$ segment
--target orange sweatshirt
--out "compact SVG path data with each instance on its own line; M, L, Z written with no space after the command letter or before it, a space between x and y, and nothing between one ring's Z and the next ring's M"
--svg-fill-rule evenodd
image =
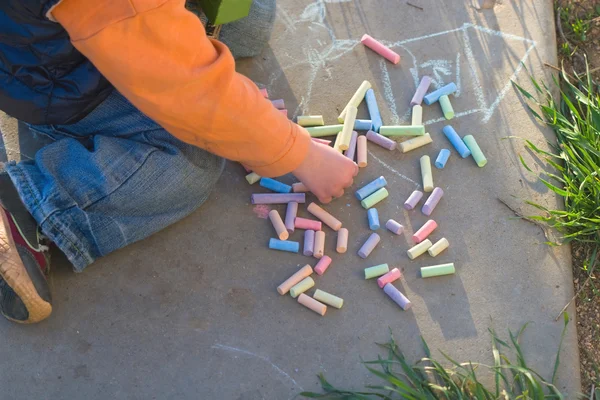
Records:
M49 15L66 29L74 46L93 63L106 78L135 106L179 139L229 159L242 162L262 176L278 176L293 171L304 159L311 144L307 131L290 121L262 97L254 83L236 72L233 57L225 44L207 38L203 26L197 17L184 8L185 0L63 0L50 10Z

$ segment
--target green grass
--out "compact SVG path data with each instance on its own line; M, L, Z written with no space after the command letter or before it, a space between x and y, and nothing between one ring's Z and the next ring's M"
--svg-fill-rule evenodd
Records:
M491 351L494 363L490 365L472 362L459 363L441 351L444 360L436 360L432 355L427 343L422 339L425 357L413 364L408 361L391 335L390 342L379 345L387 351L387 357L378 356L376 360L362 362L368 371L382 380L382 384L366 386L366 390L358 391L337 388L327 381L322 373L319 377L324 393L303 392L299 395L307 398L361 400L374 399L392 400L396 399L425 400L476 399L480 400L497 399L513 400L526 399L561 399L565 398L554 385L560 360L560 352L570 317L564 314L564 325L554 365L553 374L550 380L546 380L528 365L523 354L519 341L526 327L522 327L516 334L509 331L509 341L502 341L493 329L489 329L491 337ZM481 380L482 375L487 378L493 378L493 382L489 387Z

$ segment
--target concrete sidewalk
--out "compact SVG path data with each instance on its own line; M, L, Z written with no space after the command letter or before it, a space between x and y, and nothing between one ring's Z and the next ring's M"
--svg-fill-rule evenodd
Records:
M364 78L373 84L385 124L410 123L409 104L418 79L427 73L439 84L455 81L460 89L452 103L458 117L450 122L461 135L474 134L490 163L480 170L471 159L460 159L454 149L445 170L434 170L434 182L446 193L432 216L440 225L433 238L447 237L452 247L433 260L427 254L411 262L406 255L412 233L428 219L418 211L405 212L401 204L420 183L419 157L427 153L434 160L441 148L451 148L441 132L445 122L438 105L424 107L424 119L434 144L406 154L370 146L369 166L358 174L356 188L383 174L388 181L389 198L377 207L383 222L392 217L407 227L407 235L398 237L381 230L382 242L366 261L355 254L369 233L365 213L351 192L326 207L350 229L349 253L335 254L335 234L327 228L326 251L334 260L329 272L316 279L317 287L345 298L343 310L330 309L323 318L275 292L275 287L301 266L315 259L266 249L273 228L257 215L264 211L249 204L250 194L262 189L248 186L240 165L230 163L211 199L198 212L167 230L101 260L78 276L62 261L51 276L55 304L53 317L39 325L22 327L0 320L3 398L168 399L289 399L302 390L320 390L316 374L322 371L335 386L358 388L375 381L360 363L360 358L373 359L379 350L375 343L386 341L390 327L403 351L413 360L422 356L420 334L434 351L440 349L459 361L492 362L488 329L492 325L502 336L530 321L522 342L528 363L549 379L563 324L553 319L573 295L569 247L548 248L541 228L518 219L498 198L518 209L526 198L554 207L558 200L521 167L517 154L533 162L519 141L502 140L508 135L522 136L543 147L553 133L535 124L509 83L512 78L527 86L527 75L520 62L537 76L550 82L542 63L556 63L552 2L507 1L491 10L478 11L462 1L410 0L423 11L399 0L279 0L277 24L269 50L255 60L239 63L239 70L269 89L272 98L284 98L291 114L323 114L331 124ZM390 301L373 281L363 281L362 268L386 262L405 271L398 287L413 301L413 309L405 313ZM571 399L580 387L576 324L571 321L561 357L558 387ZM364 32L387 43L403 57L395 67L358 43ZM426 280L418 277L419 266L456 262L457 275ZM16 137L4 134L7 153L18 150ZM369 116L363 105L358 117ZM298 231L291 238L302 241Z

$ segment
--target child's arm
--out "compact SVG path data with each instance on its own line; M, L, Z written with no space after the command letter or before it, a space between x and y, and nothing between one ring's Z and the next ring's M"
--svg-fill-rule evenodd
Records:
M84 54L117 89L138 108L179 139L232 160L241 161L262 176L277 176L292 172L300 179L323 201L339 196L350 183L357 170L354 164L337 152L315 144L304 129L291 122L262 97L253 82L236 72L233 58L224 44L207 38L203 26L197 17L185 9L183 0L109 0L94 2L87 0L63 0L48 13L66 29L75 47Z

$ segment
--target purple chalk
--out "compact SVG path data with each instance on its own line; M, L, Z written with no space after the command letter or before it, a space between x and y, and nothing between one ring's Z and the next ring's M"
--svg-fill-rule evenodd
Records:
M367 140L368 140L380 146L389 150L393 150L397 147L397 142L379 134L371 130L369 130L366 135Z
M251 194L251 200L252 204L285 204L291 202L301 203L305 203L305 193L259 193L257 194Z
M290 234L294 232L295 226L294 222L297 214L298 207L298 203L296 202L289 202L287 206L285 220L285 225L286 229Z
M384 286L383 291L397 304L404 310L408 310L413 306L409 299L404 296L397 288L390 283L389 283Z
M314 243L315 231L313 230L306 230L304 236L304 242L303 255L308 256L312 256L313 254Z
M359 256L364 259L367 258L380 241L380 237L377 233L373 233L367 240L363 245L358 252Z
M286 108L283 99L278 99L276 100L271 100L272 103L275 108L282 110Z
M404 231L404 227L399 223L392 219L389 219L386 223L385 227L390 231L397 235L401 235Z
M440 187L436 187L432 192L426 201L422 208L422 212L429 217L437 205L444 193L442 189Z
M423 192L416 190L415 190L404 203L404 208L408 210L411 210L415 208L416 204L420 201L423 196Z
M354 158L356 150L357 139L358 135L356 131L352 131L351 139L350 140L349 147L345 152L345 156L354 162Z
M424 96L428 90L431 83L431 78L428 76L423 76L417 89L410 103L411 106L417 105L421 104Z

